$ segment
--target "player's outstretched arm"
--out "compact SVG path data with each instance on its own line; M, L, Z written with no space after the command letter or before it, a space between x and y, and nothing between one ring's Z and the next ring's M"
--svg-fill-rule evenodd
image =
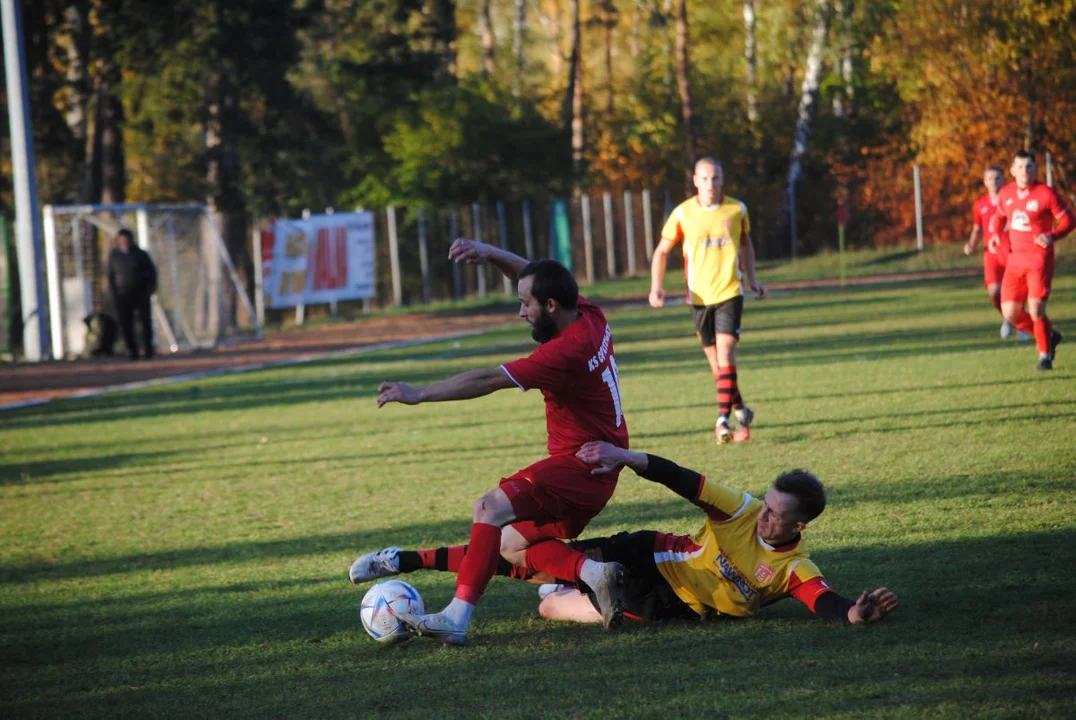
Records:
M702 479L700 474L659 456L626 450L603 441L592 441L583 445L576 455L581 461L597 466L591 473L597 475L609 473L623 467L629 467L642 477L664 485L691 502L695 502L698 497Z
M449 250L449 259L459 264L480 264L491 263L503 274L511 280L517 280L519 273L528 263L527 259L510 252L482 242L463 238L454 240Z
M516 387L515 383L509 378L500 366L492 368L467 371L446 380L426 386L417 387L401 382L384 382L379 386L377 402L379 408L389 403L396 402L409 405L415 405L425 402L435 402L470 399L487 395L498 390Z

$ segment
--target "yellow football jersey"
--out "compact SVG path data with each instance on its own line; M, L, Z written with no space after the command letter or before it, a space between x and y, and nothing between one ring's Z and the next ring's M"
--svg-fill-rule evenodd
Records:
M802 537L786 546L772 547L757 535L756 522L763 505L762 501L747 494L704 480L695 504L706 512L709 520L695 536L659 535L654 557L657 568L681 600L701 615L718 614L743 617L756 614L761 607L788 596L794 597L813 609L817 597L830 590L816 565L812 562Z
M683 253L690 303L694 305L715 305L743 294L740 280L739 249L741 242L750 232L747 207L741 201L725 196L718 205L705 209L694 196L676 207L666 222L661 237L674 243L683 241Z

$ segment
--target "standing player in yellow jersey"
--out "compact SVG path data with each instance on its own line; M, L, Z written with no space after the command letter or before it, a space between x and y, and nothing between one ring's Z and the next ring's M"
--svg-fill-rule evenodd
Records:
M717 384L718 417L714 434L719 443L748 440L754 413L744 403L738 387L735 360L735 348L739 339L743 302L742 275L760 300L766 296L766 288L755 277L755 258L746 206L741 201L722 195L723 171L719 160L707 157L696 162L693 179L698 194L675 208L663 228L661 242L654 252L651 269L652 280L649 301L653 308L663 307L665 300L663 280L669 254L676 244L682 242L688 294L697 333ZM730 415L734 411L738 427L734 434L730 426Z
M625 617L641 620L683 619L711 615L741 617L756 615L762 607L788 596L798 600L823 619L859 624L879 621L898 607L897 595L885 588L865 590L855 599L843 597L831 589L810 557L801 531L824 510L826 499L822 485L813 474L798 469L780 474L762 499L715 483L697 473L658 456L621 449L604 442L586 443L576 454L580 460L598 466L592 473L617 472L626 465L644 478L663 484L701 509L708 519L695 536L645 531L575 542L571 546L599 561L620 562L625 568ZM544 594L538 611L546 619L582 622L602 622L592 596L568 586Z

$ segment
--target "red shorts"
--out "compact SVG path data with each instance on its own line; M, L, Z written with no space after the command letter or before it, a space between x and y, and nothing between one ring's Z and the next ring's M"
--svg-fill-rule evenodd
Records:
M574 539L605 506L615 489L619 472L598 476L590 474L593 468L572 455L550 456L502 480L499 487L508 496L518 521L511 524L530 544L549 538Z
M1022 303L1029 298L1036 299L1045 299L1049 297L1054 273L1054 253L1049 253L1041 256L1010 255L1008 261L1001 288L1001 302L1009 302Z
M1007 257L999 252L998 254L987 251L983 253L984 286L988 287L992 285L1002 283L1004 274L1006 269Z

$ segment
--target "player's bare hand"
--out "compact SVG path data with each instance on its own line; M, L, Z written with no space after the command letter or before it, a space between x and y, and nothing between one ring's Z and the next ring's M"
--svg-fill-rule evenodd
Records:
M885 588L879 588L872 591L863 591L852 607L848 610L848 620L854 624L860 624L877 622L895 610L900 605L895 593Z
M622 450L607 442L601 441L593 441L584 444L575 455L586 464L598 466L590 472L594 475L601 475L613 472L623 467L627 463L622 454Z
M454 262L462 264L482 264L487 262L490 258L492 250L491 246L482 242L463 238L459 238L454 241L450 247L448 257Z
M1040 234L1034 238L1034 243L1040 247L1044 248L1049 248L1052 243L1052 239L1049 235L1045 234Z
M996 235L992 235L987 242L987 251L993 254L996 254L999 246L1000 246L1000 236Z
M651 289L649 296L649 303L652 308L660 308L664 306L665 300L665 293L663 289Z
M767 296L767 289L765 285L755 280L750 283L750 289L756 293L757 299L762 300Z
M409 405L414 405L421 402L420 390L406 383L398 382L382 382L378 389L377 403L379 408L388 403L396 402Z
M974 248L969 241L963 248L964 255L969 256L974 252Z

